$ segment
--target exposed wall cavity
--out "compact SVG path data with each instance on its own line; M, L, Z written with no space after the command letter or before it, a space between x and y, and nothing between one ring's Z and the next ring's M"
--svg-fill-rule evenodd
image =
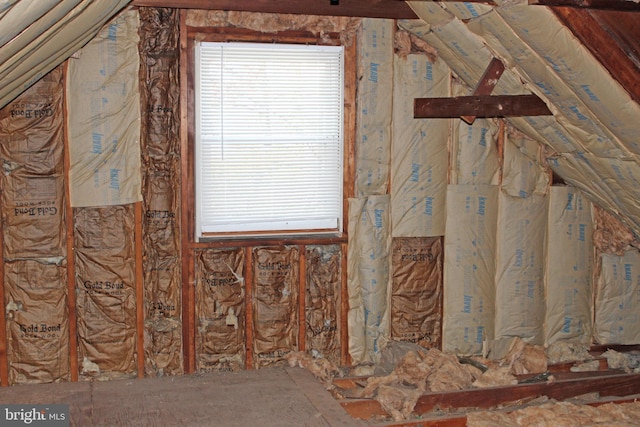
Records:
M0 150L3 172L0 176L2 190L2 228L3 234L4 280L7 350L10 384L67 381L69 377L69 340L67 298L66 240L64 227L66 215L65 209L63 141L63 79L62 67L58 67L0 111Z
M180 103L179 60L179 12L173 9L140 8L140 70L141 132L143 218L144 297L145 305L145 374L150 375L170 375L183 373L182 346L180 236L180 126L179 107Z

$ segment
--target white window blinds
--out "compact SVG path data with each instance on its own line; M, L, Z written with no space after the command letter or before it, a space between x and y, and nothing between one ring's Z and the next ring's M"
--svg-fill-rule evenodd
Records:
M212 233L244 233L308 231L341 232L342 216L343 146L343 47L246 43L217 43L199 42L196 48L196 230L199 237Z

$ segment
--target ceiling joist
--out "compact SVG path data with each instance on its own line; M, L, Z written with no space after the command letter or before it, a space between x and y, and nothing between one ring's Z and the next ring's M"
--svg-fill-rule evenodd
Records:
M471 116L484 118L493 117L518 117L531 116L552 115L546 104L535 95L477 95L473 96L466 96L442 98L414 98L414 118L455 118L465 116Z

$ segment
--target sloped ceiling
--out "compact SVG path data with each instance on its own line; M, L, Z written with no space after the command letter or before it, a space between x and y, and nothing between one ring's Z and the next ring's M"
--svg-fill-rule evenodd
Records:
M514 2L492 5L472 3L441 3L414 1L409 4L422 21L401 21L400 26L414 33L438 49L439 55L465 83L474 88L492 58L497 57L507 66L493 94L513 95L533 92L546 102L554 116L509 118L511 124L543 145L545 155L554 172L567 182L581 189L596 203L617 215L638 234L640 227L640 108L632 90L627 90L567 26L565 21L549 8ZM621 46L611 35L608 53ZM637 81L638 74L635 68L631 83Z
M493 94L510 95L534 93L545 101L555 115L548 117L510 118L511 124L539 142L554 171L567 182L583 190L592 200L616 214L640 236L640 57L640 15L638 3L630 0L598 0L597 7L623 6L624 12L588 10L571 7L550 7L527 4L526 0L498 0L490 4L449 2L382 0L341 0L337 6L328 0L262 0L248 1L226 0L132 0L133 6L188 7L292 13L381 17L398 19L401 27L412 32L438 49L439 56L469 87L474 87L492 59L497 57L507 66ZM127 0L100 1L88 0L0 0L0 107L4 106L31 84L67 58L94 36L101 26L131 1ZM541 0L532 2L551 5L588 6L589 1L569 0L552 3Z
M0 107L3 107L37 80L61 63L91 39L108 20L129 3L129 0L96 1L92 0L0 0Z

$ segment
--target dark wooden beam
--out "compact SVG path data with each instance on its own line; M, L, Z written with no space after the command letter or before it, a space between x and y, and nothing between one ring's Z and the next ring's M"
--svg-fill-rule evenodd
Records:
M602 20L613 12L583 10L569 7L551 7L552 10L558 17L587 48L591 53L625 89L637 103L640 103L640 85L637 49L633 46L625 47L622 40L617 42L612 38L611 32L617 28L612 28L608 31L603 28ZM616 21L623 32L627 32L631 29L637 29L640 25L640 15L627 13L622 16L618 12L616 17L610 21ZM612 27L616 25L611 23Z
M272 13L283 13L313 15L340 16L405 19L418 19L416 15L406 2L401 2L386 0L339 0L338 5L332 5L330 0L134 0L130 3L134 6L164 7L171 8L242 11Z
M555 6L562 7L569 7L587 9L609 10L626 11L633 11L637 12L640 11L640 3L630 0L528 0L529 5Z
M433 412L438 409L445 411L460 408L468 408L487 409L516 402L527 402L542 396L546 396L552 399L563 400L584 394L597 392L601 396L628 396L640 393L640 374L620 374L592 377L587 379L583 378L558 380L550 383L545 382L463 390L439 393L425 393L418 400L414 409L415 414L424 415ZM367 419L373 416L389 416L377 400L370 399L353 399L339 402L344 409L355 418Z
M444 98L414 98L414 118L453 118L465 116L486 117L514 117L551 115L551 112L543 101L535 95L503 95L495 96L486 95L482 96L467 96Z
M493 58L471 94L474 95L490 95L495 87L505 68L503 63L498 58ZM462 116L461 119L470 125L475 121L476 116Z

